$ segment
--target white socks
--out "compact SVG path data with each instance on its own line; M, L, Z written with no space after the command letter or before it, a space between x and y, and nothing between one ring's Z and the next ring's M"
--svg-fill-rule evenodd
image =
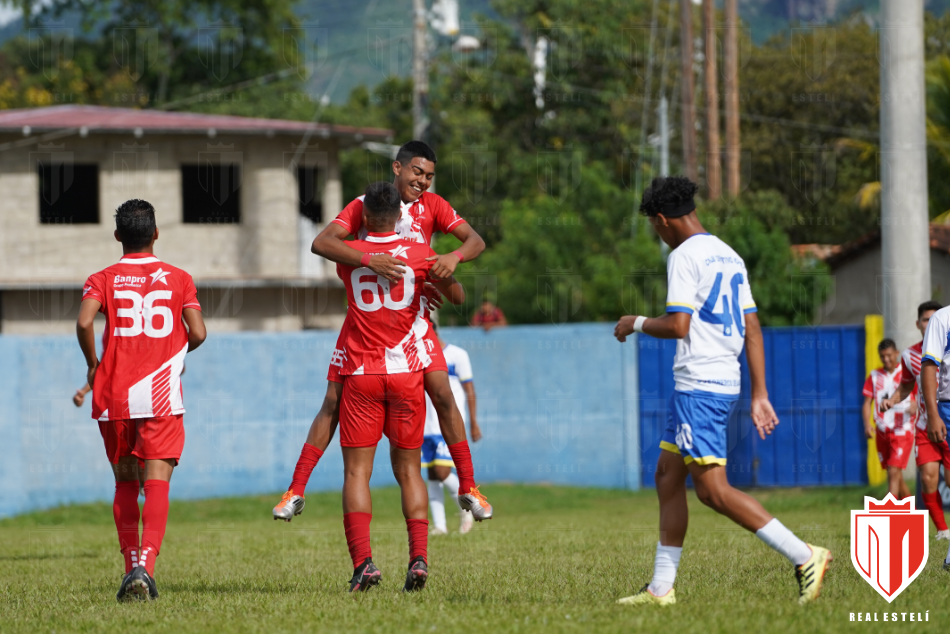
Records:
M948 548L948 552L946 557L945 559L945 563L950 563L950 548Z
M655 566L654 575L649 587L649 591L655 596L662 596L667 594L673 587L682 552L682 547L664 546L658 542L655 558Z
M810 559L812 553L810 547L782 524L774 518L756 532L756 536L770 547L786 557L796 566L802 565Z
M431 519L435 530L447 532L446 516L443 495L443 485L441 482L429 480L427 486L431 516Z
M459 486L459 479L454 471L450 472L449 476L442 481L442 483L451 496L456 505L461 510L458 500L459 498L458 492Z

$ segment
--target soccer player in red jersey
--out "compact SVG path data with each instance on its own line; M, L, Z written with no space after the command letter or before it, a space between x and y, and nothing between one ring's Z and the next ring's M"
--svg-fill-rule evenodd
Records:
M923 396L923 388L921 374L922 341L909 347L903 351L901 361L901 381L899 389L892 397L883 403L883 408L890 409L911 395L916 386L918 412L915 437L916 445L916 463L920 471L923 501L937 529L936 540L950 540L950 530L947 525L942 501L938 489L940 473L939 468L943 464L945 477L950 487L950 447L945 443L932 443L927 434L928 414ZM932 315L942 307L938 301L927 301L918 305L916 326L923 336Z
M364 266L338 265L337 270L346 288L349 308L339 344L341 351L339 373L343 380L339 425L344 463L343 509L346 537L354 569L349 592L363 591L379 583L381 574L372 561L369 527L372 515L372 503L369 485L377 443L384 433L390 440L392 469L402 493L402 507L409 535L410 559L404 591L422 590L427 580L427 489L420 473L420 450L423 443L425 408L422 371L434 361L425 340L430 327L425 317L427 300L423 294L431 265L432 250L428 245L400 237L394 230L400 211L399 191L390 183L378 182L367 187L361 212L363 225L367 230L363 239L351 242L353 248L369 256L386 252L403 263L404 276L393 282ZM439 280L443 293L463 292L456 281Z
M867 438L876 438L876 446L881 466L887 471L889 492L898 499L909 497L910 493L903 476L914 442L913 434L916 405L909 397L892 407L884 408L882 403L898 392L902 379L900 356L894 340L884 339L879 344L878 351L883 367L872 370L863 387L864 402L862 412ZM873 423L870 422L873 409Z
M430 276L433 280L450 278L459 262L473 259L484 250L484 241L452 208L447 201L428 191L435 173L436 155L428 145L420 141L410 141L401 147L393 163L394 183L401 199L401 213L395 224L395 234L412 242L430 245L433 232L451 233L463 243L455 252L439 256L434 254L428 258L432 265ZM478 521L491 518L494 510L475 485L474 470L462 416L458 409L450 385L447 366L435 334L429 329L425 336L427 349L434 360L424 372L424 386L438 414L441 430L457 470L459 481L459 503ZM324 402L313 422L295 468L290 487L273 511L274 518L289 521L303 511L305 489L311 474L329 443L338 424L342 381L339 370L345 351L338 341L328 373L328 387ZM366 229L363 225L363 196L349 204L313 241L312 252L345 266L362 266L391 281L398 281L402 275L402 263L390 253L384 252L369 256L353 247L353 242L344 242L346 236L365 237ZM428 294L436 309L441 302L437 296Z
M159 235L151 203L133 199L122 204L116 211L115 239L123 244L123 257L117 263L89 277L84 286L76 333L88 366L87 379L93 390L92 418L98 420L108 459L113 467L116 483L113 512L121 550L125 559L125 573L117 597L120 601L128 598L153 599L159 597L154 578L155 558L159 555L167 521L169 480L184 447L183 400L180 378L186 353L198 347L205 340L206 332L192 276L154 257L153 246ZM99 311L105 315L102 359L97 358L93 321ZM144 468L145 503L141 515L143 530L139 537L139 467Z

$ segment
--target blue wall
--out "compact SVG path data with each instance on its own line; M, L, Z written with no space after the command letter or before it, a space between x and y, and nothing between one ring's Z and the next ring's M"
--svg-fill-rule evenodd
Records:
M728 428L728 471L730 482L740 486L796 486L862 484L867 482L867 447L861 423L862 388L864 379L864 328L855 326L764 329L767 386L780 423L772 435L760 441L749 416L749 379L743 356L743 384L740 404ZM640 371L640 434L643 461L642 484L651 487L659 451L658 444L666 425L667 403L673 389L672 363L676 342L668 340L663 341L644 336L639 339Z
M478 481L547 482L587 486L638 487L640 470L636 428L636 346L618 344L612 337L612 324L512 327L487 333L466 328L442 329L443 338L466 348L472 357L484 441L472 446ZM172 497L195 498L282 491L287 488L301 445L326 391L325 375L336 332L212 334L202 348L188 355L184 377L186 446L171 486ZM67 503L112 499L113 481L96 422L90 418L90 401L77 411L70 399L84 379L84 363L74 337L1 337L0 344L0 443L5 455L0 464L0 516ZM310 490L337 489L342 485L342 461L335 441L313 475ZM393 484L385 439L377 454L374 485Z

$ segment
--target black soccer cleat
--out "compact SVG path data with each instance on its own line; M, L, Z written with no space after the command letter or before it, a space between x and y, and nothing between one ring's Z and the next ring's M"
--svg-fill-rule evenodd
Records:
M155 581L153 577L149 575L144 566L137 566L129 575L129 579L130 593L142 600L151 600L158 599L159 595Z
M354 570L354 574L349 583L349 593L359 592L363 592L374 586L378 585L381 579L381 571L376 567L371 558L367 558L361 565Z
M135 594L131 592L131 583L132 575L135 569L134 567L133 570L124 575L119 589L116 596L118 602L122 602L130 600L134 600L138 598Z
M405 584L403 592L409 592L424 590L428 575L426 560L419 555L410 562Z

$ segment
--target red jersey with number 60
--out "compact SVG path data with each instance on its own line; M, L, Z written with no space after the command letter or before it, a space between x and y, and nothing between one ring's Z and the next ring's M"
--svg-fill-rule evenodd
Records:
M428 245L405 239L393 232L384 234L369 233L364 240L357 240L347 243L355 249L368 254L387 254L405 261L405 274L399 282L392 283L367 267L354 267L338 264L337 272L346 287L348 303L347 315L331 363L340 367L339 375L392 374L422 371L432 362L423 339L429 327L424 315L428 304L422 292L431 264L425 260L434 253Z
M161 261L151 254L130 254L124 256L119 262L89 277L84 285L83 300L92 299L102 303L100 310L106 317L102 357L94 380L92 417L99 420L116 420L167 416L185 413L180 379L188 347L188 331L182 319L183 308L200 309L193 280L188 273Z

